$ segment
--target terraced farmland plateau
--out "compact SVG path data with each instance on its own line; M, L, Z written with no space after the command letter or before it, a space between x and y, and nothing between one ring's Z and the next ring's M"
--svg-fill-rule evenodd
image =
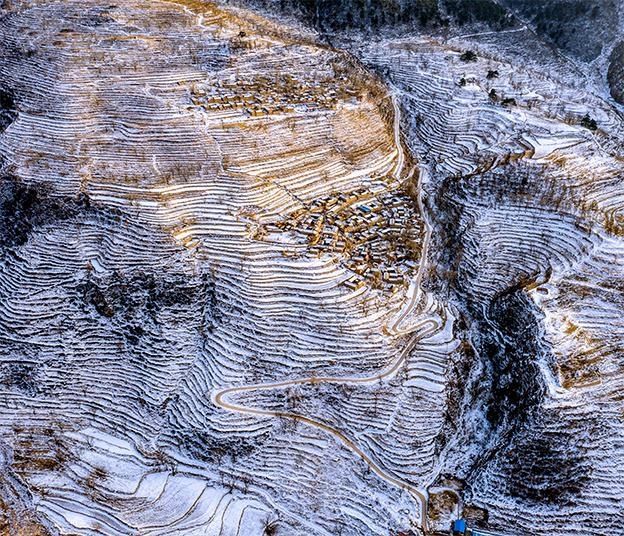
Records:
M286 2L210 2L198 0L4 0L0 8L0 531L1 535L446 535L455 518L502 535L617 534L621 528L624 499L623 313L624 253L623 130L619 66L622 5L610 6L608 33L592 36L592 57L574 56L579 43L548 38L523 4L496 3L496 25L447 1L434 16L416 1L408 26L368 25L323 26L322 5L312 20Z

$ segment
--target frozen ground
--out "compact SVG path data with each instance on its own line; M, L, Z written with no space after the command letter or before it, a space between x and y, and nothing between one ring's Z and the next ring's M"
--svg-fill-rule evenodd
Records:
M505 535L614 534L620 528L624 495L624 453L622 416L623 274L622 109L613 98L619 96L619 5L577 17L612 17L602 36L592 36L592 55L579 54L578 43L564 39L521 2L492 26L449 8L452 22L437 26L423 15L402 30L320 27L269 2L215 5L197 0L46 1L14 0L0 4L0 499L0 532L9 534L150 535L415 535L445 530L458 515Z

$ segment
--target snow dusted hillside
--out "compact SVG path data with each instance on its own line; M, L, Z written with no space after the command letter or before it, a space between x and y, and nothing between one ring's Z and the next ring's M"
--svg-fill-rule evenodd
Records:
M466 15L468 27L423 24L401 35L378 28L375 36L352 29L322 36L266 2L255 10L195 0L11 0L0 4L0 476L0 533L26 535L391 535L448 534L451 521L463 516L473 524L504 535L615 534L620 528L624 498L623 351L624 220L622 108L611 98L623 93L610 44L591 65L567 58L530 24L498 12L496 29ZM620 27L615 6L609 32Z

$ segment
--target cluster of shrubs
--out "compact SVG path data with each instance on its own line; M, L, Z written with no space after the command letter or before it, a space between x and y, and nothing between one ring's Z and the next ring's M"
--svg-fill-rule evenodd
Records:
M513 24L515 19L509 11L493 0L229 0L234 4L249 5L270 11L276 11L295 16L323 31L360 30L377 30L383 28L401 28L417 26L443 26L453 21L459 24L484 23L496 28L506 27Z
M268 9L277 9L285 13L297 14L307 22L322 30L336 31L351 29L375 30L384 27L388 27L419 24L424 25L439 19L439 13L438 0L250 0L255 4Z
M17 117L17 108L14 95L9 91L0 89L0 133L4 131Z
M477 22L486 23L490 26L500 28L509 26L514 23L514 19L507 10L493 0L445 0L446 12L459 24L475 23Z
M27 242L32 231L36 228L47 224L51 224L74 217L81 211L89 210L89 202L85 195L74 198L66 198L55 196L49 187L42 185L34 186L25 184L16 177L10 174L0 176L0 231L0 253L5 249L13 247L19 247Z
M602 48L618 35L617 30L618 10L617 3L613 0L590 1L586 0L501 0L505 4L511 8L521 17L529 22L539 34L547 38L563 50L584 61L591 61L601 54Z

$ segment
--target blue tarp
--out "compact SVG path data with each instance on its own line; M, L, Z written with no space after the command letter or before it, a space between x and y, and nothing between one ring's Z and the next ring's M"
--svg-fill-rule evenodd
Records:
M466 528L467 528L466 521L462 519L454 521L453 526L453 531L454 533L465 534Z

